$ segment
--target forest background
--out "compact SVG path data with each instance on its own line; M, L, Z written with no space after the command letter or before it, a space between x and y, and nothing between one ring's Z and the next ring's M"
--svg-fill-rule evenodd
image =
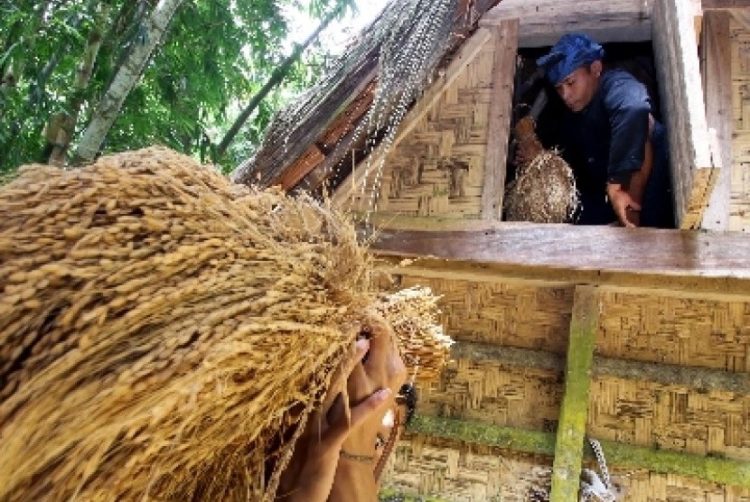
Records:
M70 165L86 162L103 152L119 151L157 144L165 145L203 161L219 164L226 173L251 156L275 111L318 78L336 53L345 50L340 37L334 44L321 42L320 35L344 29L347 35L364 21L354 0L0 0L0 173L0 177L8 176L21 164L35 162ZM375 11L376 2L368 2L365 14L371 17Z

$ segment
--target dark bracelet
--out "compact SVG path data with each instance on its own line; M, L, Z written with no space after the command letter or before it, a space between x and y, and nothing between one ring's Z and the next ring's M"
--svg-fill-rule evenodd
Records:
M375 456L365 455L360 455L349 453L342 449L340 452L340 456L343 458L354 461L364 463L373 463L375 460Z

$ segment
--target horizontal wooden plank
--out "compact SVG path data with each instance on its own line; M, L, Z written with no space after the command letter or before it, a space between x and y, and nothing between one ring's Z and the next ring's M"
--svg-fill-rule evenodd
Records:
M508 19L516 19L520 20L519 35L519 46L524 47L539 47L552 45L564 34L572 32L585 32L601 42L629 42L650 40L652 35L651 14L653 0L591 0L584 2L573 0L539 0L532 2L525 0L505 0L487 13L480 22L480 26L492 26Z
M750 239L741 234L689 232L669 230L519 223L487 223L476 224L473 231L440 231L434 232L381 230L373 245L373 250L380 255L402 258L431 257L452 262L431 262L430 266L445 271L461 269L459 262L479 264L484 271L496 270L501 274L598 283L619 283L625 287L637 284L679 289L692 288L750 295ZM428 263L424 260L419 260L421 268ZM463 223L457 222L456 229Z
M719 391L750 395L750 376L742 373L732 373L720 370L658 363L650 363L607 357L595 356L592 373L594 377L603 378L609 376L626 380L642 380L704 392ZM451 355L453 359L467 359L477 362L493 362L500 366L511 368L531 368L563 374L564 366L564 357L547 351L523 349L470 342L458 342L452 346Z
M731 9L750 8L750 0L702 0L702 7L704 10L719 9Z
M610 468L627 467L646 469L652 472L680 475L732 486L750 488L750 462L741 461L674 452L634 446L611 441L600 441ZM410 426L409 431L417 434L454 440L462 443L487 445L520 452L551 456L554 451L555 437L554 433L528 431L482 423L417 415ZM587 449L587 458L593 460L592 452Z

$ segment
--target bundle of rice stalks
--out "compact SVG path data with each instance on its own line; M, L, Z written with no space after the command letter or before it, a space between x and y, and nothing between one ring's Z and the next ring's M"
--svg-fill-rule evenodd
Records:
M23 168L18 178L0 190L0 467L0 500L129 500L149 498L176 500L272 500L281 473L311 410L318 405L367 312L383 304L371 285L372 266L366 250L357 243L354 229L341 215L306 198L292 199L271 191L257 191L229 183L224 177L166 149L152 149L101 158L95 165L71 172L40 165ZM404 348L433 346L409 341L435 331L430 328L404 334ZM413 313L431 320L428 293ZM441 358L418 353L422 372L435 372L428 366ZM401 308L380 310L402 323Z
M571 221L579 203L579 198L572 169L555 151L545 150L536 135L534 120L530 117L523 117L516 126L514 132L518 148L518 157L522 159L518 166L515 180L510 183L506 192L504 205L506 221L527 221L541 223L562 223Z
M438 297L432 294L430 288L414 287L381 297L375 310L388 320L395 331L399 335L398 339L406 367L413 369L415 381L429 381L438 378L441 369L446 363L453 340L445 334L437 319L439 312L437 305Z

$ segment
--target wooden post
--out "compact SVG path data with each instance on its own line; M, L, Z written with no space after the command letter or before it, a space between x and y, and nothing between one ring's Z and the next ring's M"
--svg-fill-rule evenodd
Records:
M492 28L495 48L494 68L492 74L492 97L490 102L485 163L485 173L482 191L481 212L483 220L501 220L506 174L506 167L511 123L513 88L516 69L516 62L518 46L518 33L519 23L518 19L501 21L497 26Z
M719 151L714 153L722 168L708 206L704 215L702 228L713 230L729 230L732 169L732 100L730 12L724 11L708 11L704 14L702 51L703 73L708 127L716 131L716 137Z
M597 288L590 286L577 286L575 292L568 347L565 375L565 388L557 431L550 500L554 502L564 502L577 500L580 482L580 475L583 456L591 378L591 373L596 332L598 325L600 303Z
M653 12L653 44L662 101L663 117L666 124L669 138L676 220L680 229L697 229L700 225L712 191L719 173L711 158L709 133L707 123L699 63L692 5L682 0L655 0Z

